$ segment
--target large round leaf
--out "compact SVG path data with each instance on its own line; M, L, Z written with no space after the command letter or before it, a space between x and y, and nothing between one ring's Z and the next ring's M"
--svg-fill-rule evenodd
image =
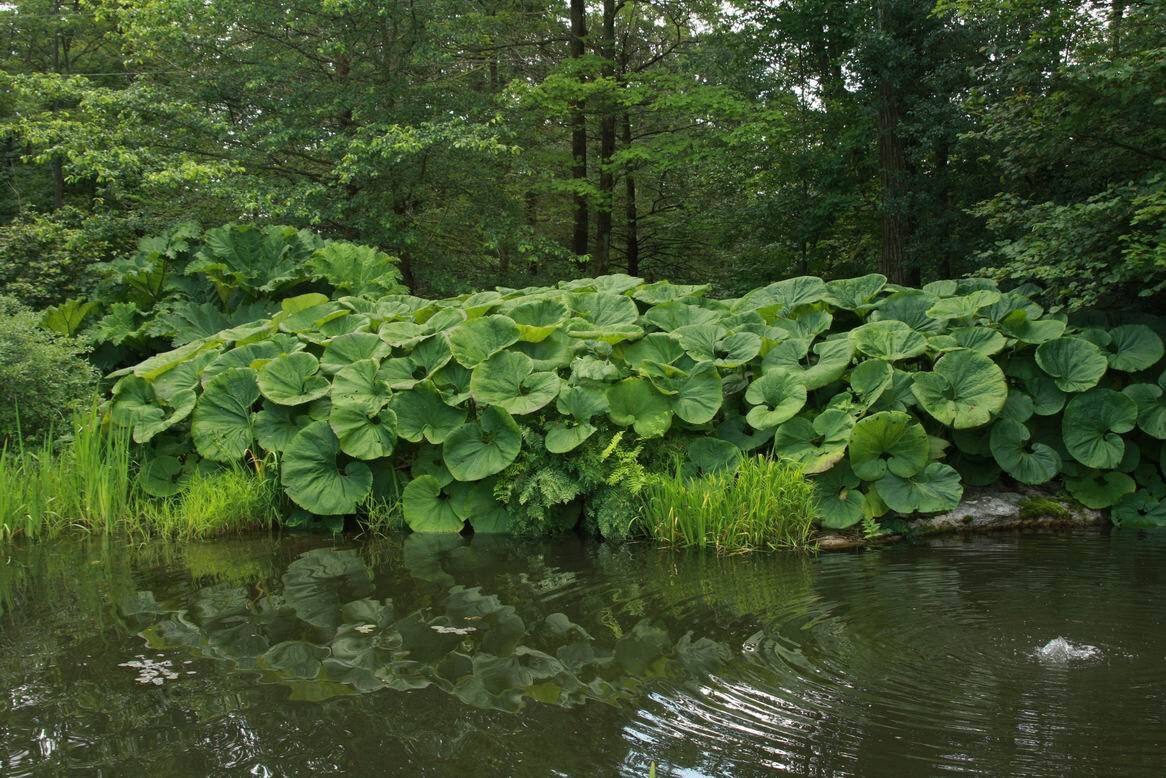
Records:
M757 429L772 429L792 418L804 407L807 399L807 388L791 370L779 368L773 368L768 370L750 384L745 395L746 401L753 406L749 411L746 418L750 425Z
M741 449L731 442L716 438L702 437L693 440L687 447L686 456L686 472L694 476L704 476L721 472L733 473L740 464L743 455Z
M966 319L975 316L977 312L984 308L996 304L1001 298L1000 292L992 290L976 290L964 295L948 297L939 300L926 310L927 316L936 319Z
M192 436L199 453L204 457L213 461L230 462L240 460L253 443L254 437L251 408L260 399L255 370L248 368L232 368L222 372L208 384L195 409L192 422Z
M588 422L565 421L563 422L554 422L548 425L544 440L544 444L548 452L555 454L563 454L572 451L593 435L598 429Z
M1143 491L1125 496L1114 505L1110 513L1112 521L1116 526L1124 528L1143 528L1148 529L1166 527L1166 502Z
M799 380L810 390L821 388L839 379L845 371L853 355L853 346L847 338L838 338L817 343L812 349L813 357L808 357L809 353L804 346L808 341L797 339L786 341L776 346L767 353L763 361L763 369L780 368L789 369L797 374Z
M297 433L313 421L305 406L290 407L278 405L265 400L263 409L254 416L255 435L261 447L267 451L282 453Z
M1096 345L1084 339L1075 337L1062 337L1042 344L1037 347L1035 355L1036 361L1040 368L1053 379L1059 389L1065 392L1081 392L1094 388L1109 366L1106 357Z
M456 482L449 485L450 503L458 517L469 522L475 533L508 533L511 528L511 518L506 506L496 499L493 492L495 478L484 481L472 483Z
M645 438L662 437L671 426L672 410L669 398L655 389L650 381L642 378L628 378L609 387L607 393L609 407L608 414L611 421L620 426L632 426L638 436Z
M315 356L307 352L295 352L277 357L260 369L258 375L258 387L266 398L279 404L292 406L305 404L325 396L329 392L330 384L324 376L318 374L319 362Z
M454 358L465 367L471 368L511 345L519 339L519 329L516 323L508 317L500 315L491 315L468 320L458 325L448 332L449 345Z
M970 350L962 350L947 354L939 359L930 373L915 374L912 391L922 407L943 424L960 430L984 425L1003 408L1009 392L1002 370L989 358Z
M639 316L639 312L633 300L625 295L599 292L584 292L569 295L568 301L574 314L591 325L594 330L601 331L605 328L614 328L634 326Z
M430 378L451 361L451 350L445 337L437 333L416 344L408 357L399 357L387 360L382 364L378 377L385 382L393 389L410 389L419 382Z
M864 496L859 488L861 482L846 462L840 462L829 470L813 480L818 496L818 506L822 516L822 526L831 529L845 529L859 523L863 517Z
M653 306L641 318L662 330L668 332L673 332L685 326L715 323L723 315L715 310L677 301L673 301Z
M1008 335L1024 343L1038 345L1061 337L1066 329L1066 323L1058 319L1039 319L1032 317L1027 309L1016 309L1001 319L1001 326Z
M1145 433L1157 439L1162 440L1166 439L1166 397L1160 385L1144 383L1138 383L1125 387L1121 392L1134 401L1138 409L1137 425ZM1160 384L1166 378L1166 375L1159 379Z
M1097 388L1075 397L1066 406L1062 421L1063 439L1068 452L1079 462L1089 467L1103 469L1114 468L1121 462L1125 453L1125 444L1121 435L1133 429L1137 422L1138 408L1134 400L1119 392L1107 389Z
M1024 424L1011 419L1001 418L993 425L990 436L990 443L993 457L1002 469L1019 482L1033 485L1046 483L1057 475L1061 467L1060 457L1054 449L1047 445L1037 442L1029 442L1032 436L1030 430Z
M850 375L850 387L863 407L868 408L873 405L892 384L894 370L890 363L876 359L868 359L855 366Z
M555 299L543 298L522 303L505 311L518 327L520 340L535 343L545 340L567 319L569 312L567 306Z
M779 426L774 439L774 450L777 455L798 462L805 474L814 474L833 468L843 457L856 420L848 413L839 409L828 409L815 416L812 422L804 417L796 417Z
M943 512L956 508L962 498L963 490L958 472L946 464L933 462L913 476L902 477L890 472L874 484L879 496L890 509L902 514Z
M339 442L327 421L316 421L301 430L286 448L281 470L281 480L288 496L303 509L318 515L351 515L371 491L373 483L372 473L364 462L350 462L341 471L338 459L340 453Z
M515 460L521 448L521 433L517 424L506 410L498 407L491 407L484 410L477 421L463 425L448 435L443 444L443 458L451 474L459 481L476 481L501 472Z
M854 426L849 443L850 463L856 475L867 481L877 481L888 473L904 478L909 478L922 471L928 462L929 446L927 433L922 426L905 413L894 411L883 411L862 419Z
M364 460L373 460L390 456L393 452L397 439L396 426L397 422L395 413L390 408L382 408L378 401L360 403L356 402L337 403L333 405L329 421L331 428L338 438L341 450L350 456Z
M466 411L462 408L453 407L445 403L440 392L431 381L423 381L410 390L394 393L388 404L397 416L397 432L400 437L412 442L419 442L423 439L433 444L441 444L451 432L458 428L466 421Z
M671 398L671 407L677 417L691 424L705 424L713 419L722 406L724 395L722 381L719 373L713 362L699 362L672 384L676 391Z
M354 332L334 338L326 347L320 361L320 370L326 374L331 375L359 360L372 359L378 361L389 354L391 347L377 335L369 332Z
M1146 325L1134 324L1119 326L1109 331L1110 341L1105 348L1109 365L1113 369L1126 372L1134 372L1147 369L1155 365L1163 357L1164 349L1161 338Z
M651 333L633 343L621 345L617 351L630 366L639 367L649 362L659 364L676 364L686 353L678 336L667 333Z
M135 442L141 444L147 443L160 433L176 425L188 417L196 406L196 395L193 388L172 392L168 401L157 395L154 388L147 380L134 375L127 375L118 381L113 390L112 419L116 424L132 427L132 435ZM176 368L172 373L182 368Z
M850 331L849 338L855 349L865 355L892 362L918 356L924 353L927 347L927 339L903 322L895 320L885 320L865 324Z
M878 294L886 286L887 278L882 274L869 274L860 277L841 279L831 281L826 284L826 300L837 307L847 310L860 311L865 309L872 304Z
M566 385L561 388L556 404L557 411L564 415L568 415L585 422L589 421L595 416L608 410L608 399L606 393L601 389L583 386L574 386Z
M402 496L402 509L404 518L410 529L416 532L433 533L459 533L464 527L464 521L454 509L451 497L443 490L443 486L437 478L431 475L423 475L412 479L405 487Z
M1127 474L1114 471L1092 470L1082 476L1065 479L1065 485L1071 496L1086 507L1098 510L1109 508L1119 502L1124 496L1134 493L1137 487L1136 482Z
M532 413L544 407L559 395L560 380L554 372L533 373L533 360L525 354L504 350L473 368L470 384L471 395L478 404L498 406L515 415Z
M380 367L374 359L363 359L352 363L338 371L335 375L331 386L330 395L335 402L378 403L382 405L390 399L391 392L387 383L379 374Z

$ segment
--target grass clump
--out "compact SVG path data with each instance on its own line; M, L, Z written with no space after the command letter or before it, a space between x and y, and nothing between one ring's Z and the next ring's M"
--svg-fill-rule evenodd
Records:
M1052 499L1041 497L1027 497L1019 503L1020 518L1025 519L1048 518L1060 520L1066 520L1072 517L1071 511L1062 503Z
M743 459L734 472L726 470L699 477L688 477L679 466L673 475L655 479L642 490L643 507L642 521L648 534L659 541L678 546L708 548L729 552L763 549L807 549L818 512L815 489L796 465L763 456Z
M261 469L254 471L239 467L193 476L173 498L142 502L139 520L130 530L177 539L200 538L272 528L279 516L279 490L274 481Z
M135 514L139 501L136 486L130 436L128 429L113 429L100 423L95 405L86 412L74 412L71 426L72 434L58 442L49 431L40 443L29 444L17 439L0 448L0 536L55 534L68 526L107 531Z

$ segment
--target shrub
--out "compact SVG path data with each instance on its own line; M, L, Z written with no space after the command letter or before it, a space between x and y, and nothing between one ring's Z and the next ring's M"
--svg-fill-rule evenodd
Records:
M967 484L986 485L1004 478L1036 486L1062 477L1069 492L1088 507L1121 509L1124 524L1166 522L1166 486L1158 469L1166 427L1166 385L1162 322L1153 316L1131 320L1050 314L1021 291L1005 292L985 278L935 282L919 290L895 286L874 275L828 282L808 276L783 280L733 299L709 300L706 287L652 283L620 274L565 282L554 288L500 289L435 301L399 294L329 298L315 292L283 299L276 315L199 338L114 374L113 419L133 429L154 494L165 492L194 470L270 456L279 462L281 486L292 503L313 515L341 516L358 512L389 483L399 483L403 519L415 531L444 532L551 532L584 523L620 536L634 521L636 484L682 455L689 476L709 475L751 454L768 454L795 463L816 484L823 526L843 529L886 514L937 513L955 508Z
M396 259L371 247L323 239L309 231L282 226L227 225L203 231L195 224L181 224L161 235L140 239L137 253L95 267L98 282L91 300L71 299L49 309L42 320L45 327L67 336L83 330L100 346L96 353L103 366L118 366L269 316L278 311L280 298L311 292L330 294L375 296L404 292Z
M12 298L0 297L0 442L17 437L18 430L28 439L40 439L56 424L66 421L74 409L93 396L96 390L96 373L84 357L85 347L78 339L57 336L39 328L37 316Z
M795 465L763 456L744 458L735 469L726 468L705 476L689 477L679 465L672 477L657 477L643 491L643 525L650 536L667 544L686 547L711 547L719 551L738 551L760 549L804 548L808 546L817 514L816 490Z

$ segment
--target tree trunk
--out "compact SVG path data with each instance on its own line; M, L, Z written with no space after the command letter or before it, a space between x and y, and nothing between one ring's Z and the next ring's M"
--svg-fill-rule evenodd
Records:
M637 212L636 184L633 170L629 167L625 174L625 199L627 274L634 276L639 274L638 214ZM622 142L625 149L630 147L632 142L631 122L629 113L625 111L622 117Z
M571 175L576 184L580 186L587 181L587 147L586 118L583 101L573 103L571 117L572 166ZM569 53L572 58L578 59L583 58L586 34L586 7L585 0L570 0L570 12L571 34ZM589 212L587 199L580 191L574 195L575 212L572 248L576 255L588 255L588 242Z
M884 77L879 86L879 103L878 108L880 184L881 192L880 217L881 249L879 270L893 283L905 283L905 246L909 229L904 211L906 190L906 160L902 139L898 132L899 108L897 97L888 80Z
M614 173L611 166L611 160L615 153L616 130L616 115L613 103L610 97L604 101L600 124L599 198L597 211L595 248L593 259L593 270L596 275L606 274L609 269L613 212ZM603 61L601 72L604 78L610 80L615 77L615 28L616 0L603 0L602 32L599 44L599 53Z
M1113 56L1118 56L1121 52L1121 31L1125 8L1126 4L1125 0L1112 0L1110 10L1110 20L1109 18L1112 52Z

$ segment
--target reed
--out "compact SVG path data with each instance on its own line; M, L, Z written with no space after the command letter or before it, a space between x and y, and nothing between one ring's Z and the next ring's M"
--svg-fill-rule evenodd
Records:
M642 521L648 533L657 540L676 546L710 548L725 552L786 548L805 549L809 547L813 524L818 512L814 487L795 465L763 456L744 459L735 472L723 472L700 477L687 477L679 466L672 475L655 478L641 493L643 501Z

